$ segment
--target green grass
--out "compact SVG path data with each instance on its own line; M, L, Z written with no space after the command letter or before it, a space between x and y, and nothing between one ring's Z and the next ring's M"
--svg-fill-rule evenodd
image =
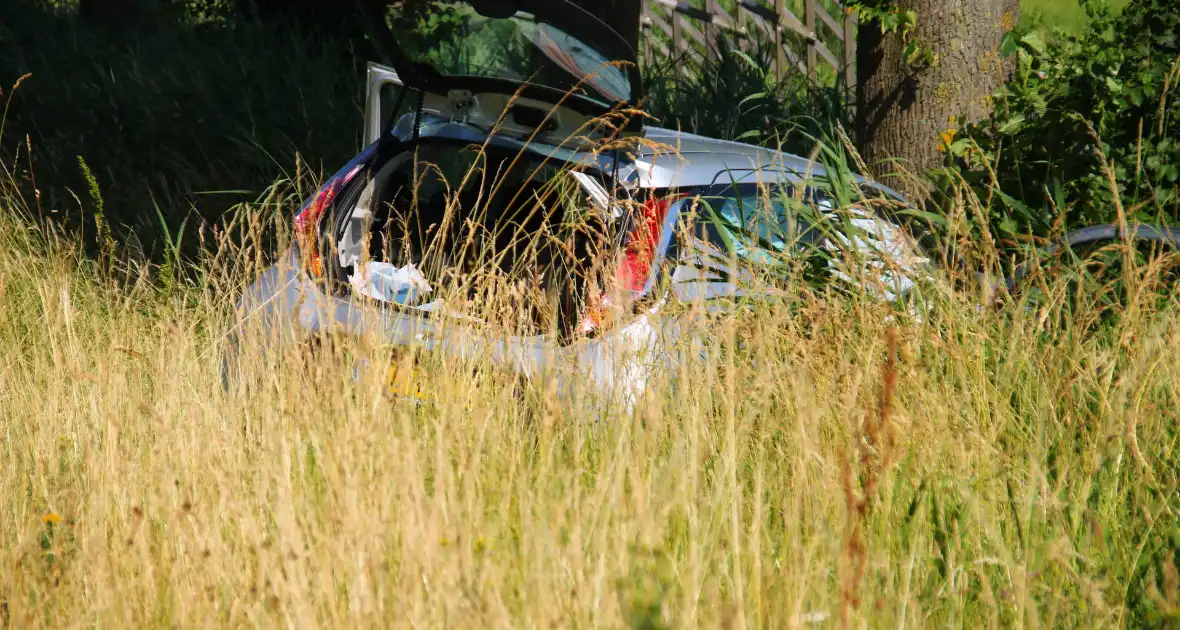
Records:
M1077 33L1084 29L1089 22L1087 15L1078 0L1021 0L1022 21L1028 24L1060 29L1070 33ZM1109 6L1116 11L1121 10L1130 0L1108 0Z

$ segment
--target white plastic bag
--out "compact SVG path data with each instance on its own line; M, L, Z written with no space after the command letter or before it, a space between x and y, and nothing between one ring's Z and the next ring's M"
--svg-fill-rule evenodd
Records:
M430 293L432 288L421 273L412 263L400 268L384 262L368 261L358 273L350 276L350 282L358 293L380 301L407 305L417 303L421 297Z

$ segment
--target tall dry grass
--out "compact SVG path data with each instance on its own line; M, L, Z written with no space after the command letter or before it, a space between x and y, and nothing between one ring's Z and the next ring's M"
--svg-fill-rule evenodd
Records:
M1175 295L1167 306L1133 290L1122 316L1095 324L1095 297L1051 276L1042 277L1039 307L1019 298L981 309L982 290L931 287L921 319L865 297L798 286L786 306L756 305L741 314L702 318L698 334L711 351L641 399L630 414L599 415L579 392L561 399L544 383L524 384L491 366L419 357L424 401L390 396L371 371L353 378L357 360L380 365L394 354L375 339L339 339L313 354L296 345L244 355L240 385L222 388L219 357L233 296L263 266L264 207L248 208L237 225L246 238L207 234L206 256L185 274L142 267L113 255L87 259L75 240L31 219L24 202L6 189L0 214L0 593L0 624L7 627L384 626L445 627L707 627L1128 626L1175 618L1180 599L1177 574L1180 359Z

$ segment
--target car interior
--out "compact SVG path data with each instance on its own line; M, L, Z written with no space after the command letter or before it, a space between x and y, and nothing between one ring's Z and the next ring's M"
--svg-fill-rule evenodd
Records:
M368 261L381 261L397 267L413 264L432 285L457 289L471 300L488 301L489 295L477 296L475 291L491 286L511 289L513 310L535 327L557 326L559 332L569 334L588 291L595 290L596 264L611 258L605 251L614 240L608 211L586 189L602 179L587 173L572 174L568 163L548 161L531 154L483 146L424 142L414 151L404 151L375 166L366 186L335 222L335 258L340 279L353 278Z

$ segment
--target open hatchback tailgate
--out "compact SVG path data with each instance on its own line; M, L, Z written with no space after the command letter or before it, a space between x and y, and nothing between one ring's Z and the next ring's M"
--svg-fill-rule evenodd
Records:
M554 144L565 144L568 138L584 137L593 142L624 135L637 135L642 131L641 118L627 114L639 105L643 97L635 50L617 33L586 11L565 0L398 0L358 0L376 45L403 85L417 92L417 116L420 121L425 115L440 116L488 131Z

